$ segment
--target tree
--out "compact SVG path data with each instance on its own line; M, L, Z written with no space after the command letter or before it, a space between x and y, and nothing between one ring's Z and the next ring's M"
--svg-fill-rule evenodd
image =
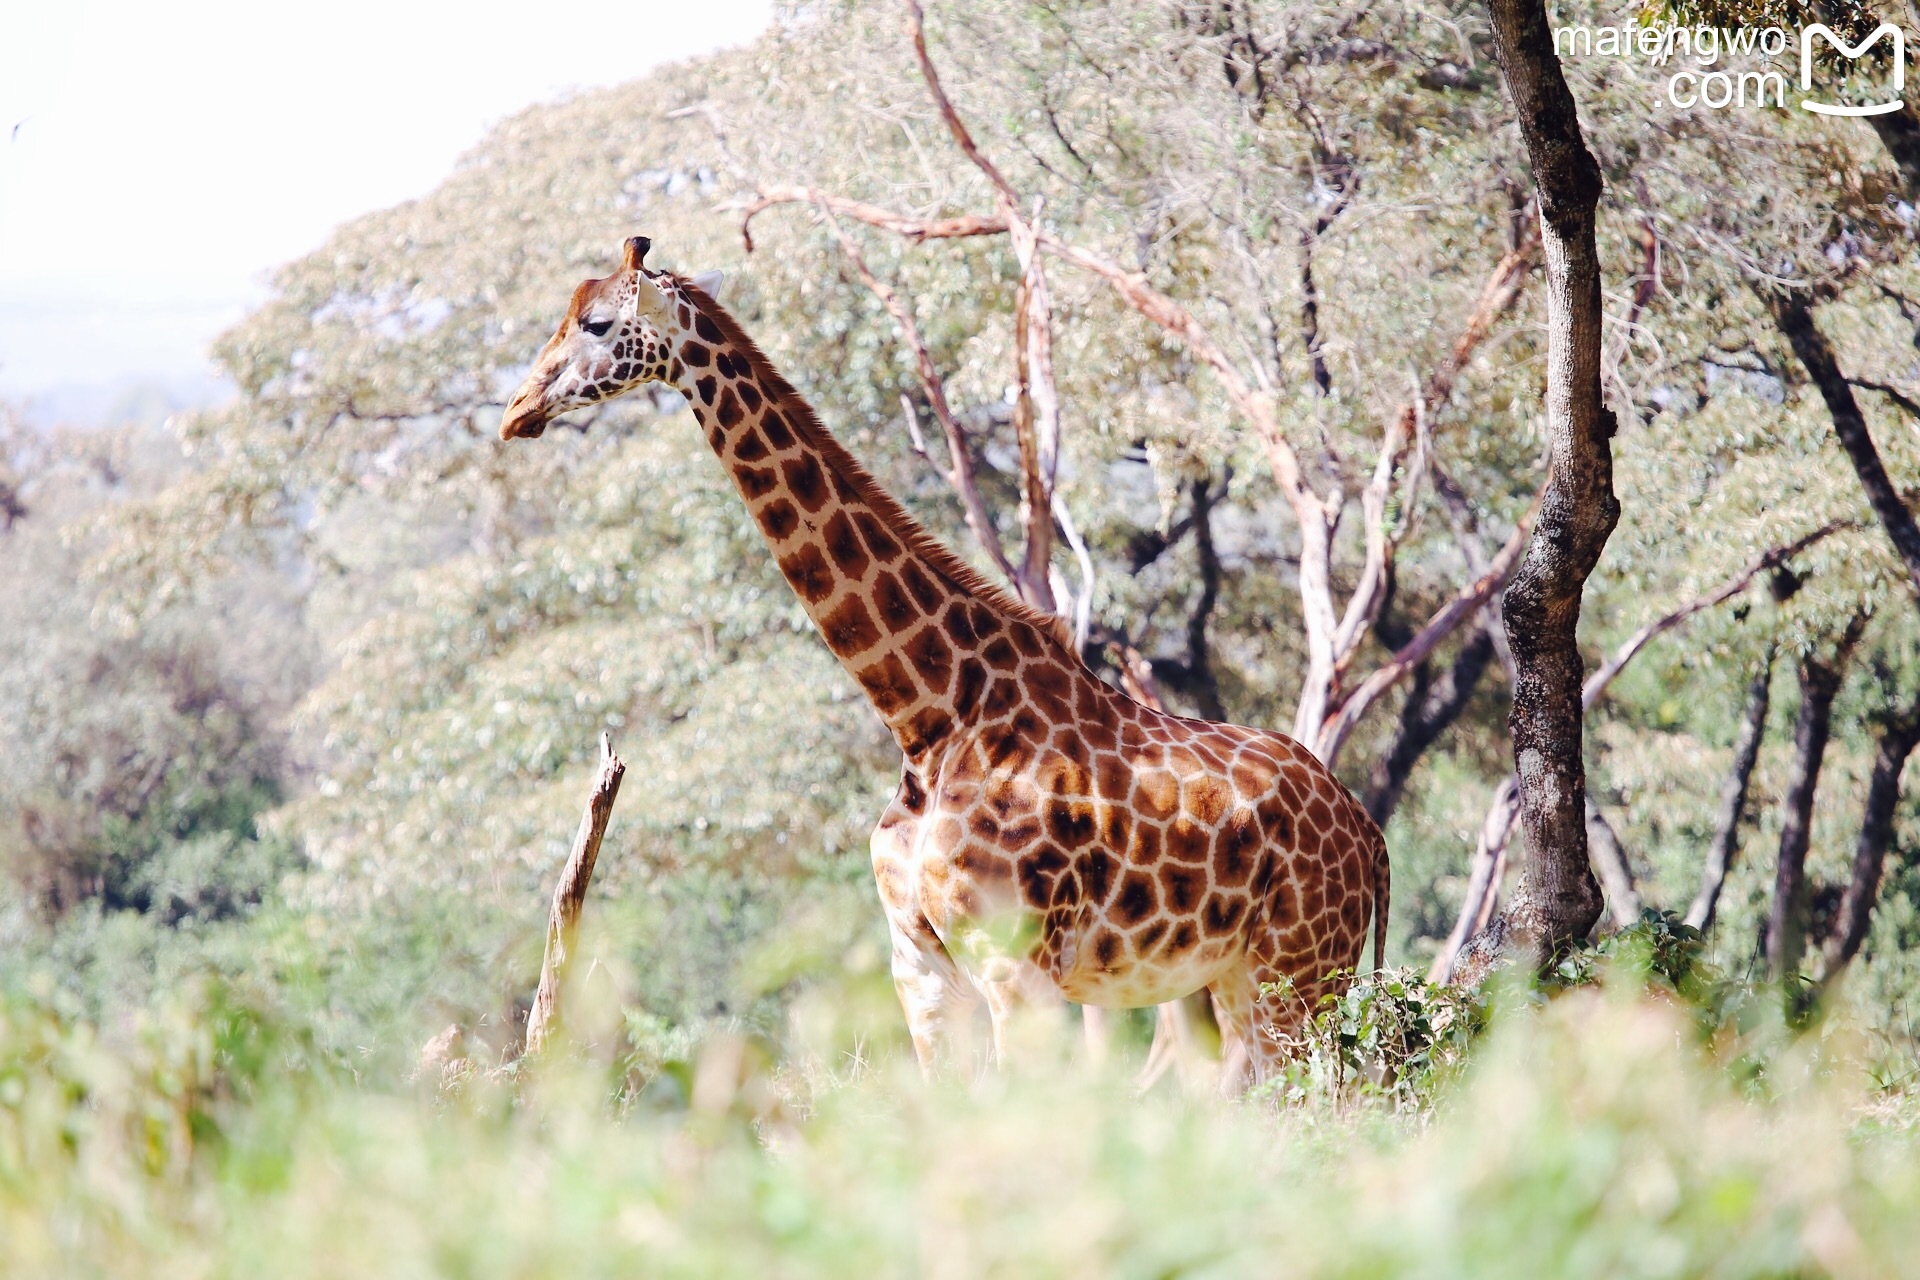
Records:
M1499 950L1512 949L1533 963L1546 963L1590 929L1601 911L1601 894L1588 863L1581 693L1582 667L1576 636L1584 587L1620 514L1613 491L1611 444L1617 422L1602 400L1600 272L1594 225L1602 178L1584 142L1573 98L1555 56L1544 7L1533 0L1490 0L1495 43L1539 191L1548 301L1547 402L1551 480L1525 556L1503 598L1503 613L1516 676L1510 724L1528 859L1515 895L1492 928L1470 946L1469 968L1484 966Z

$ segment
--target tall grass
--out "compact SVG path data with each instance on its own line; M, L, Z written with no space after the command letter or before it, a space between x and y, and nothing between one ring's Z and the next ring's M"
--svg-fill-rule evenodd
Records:
M1644 969L1644 952L1602 985L1547 999L1512 987L1473 1036L1402 1035L1403 1044L1441 1044L1446 1070L1379 1051L1378 1016L1330 1017L1296 1078L1249 1101L1221 1102L1164 1088L1137 1098L1123 1073L1089 1071L1040 1028L1012 1071L926 1083L897 1052L863 1062L830 1010L863 1008L861 992L820 988L778 1061L741 1036L716 1033L682 1059L649 1066L582 1053L515 1071L436 1070L413 1084L356 1078L351 1059L316 1052L308 1038L208 987L105 1029L63 1015L24 993L0 1007L0 1273L9 1276L1270 1276L1737 1276L1914 1274L1920 1267L1920 1135L1911 1096L1877 1083L1890 1069L1838 1022L1797 1032L1776 1018L1709 1018ZM1405 998L1383 988L1365 997L1405 1011ZM1330 1072L1340 1056L1386 1069Z

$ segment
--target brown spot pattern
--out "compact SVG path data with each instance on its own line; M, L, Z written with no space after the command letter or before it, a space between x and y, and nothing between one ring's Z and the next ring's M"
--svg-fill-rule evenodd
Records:
M843 452L822 443L810 411L738 341L736 324L664 275L654 277L676 305L658 323L668 342L624 340L607 372L614 381L666 376L690 398L798 598L896 736L908 760L899 791L874 835L874 883L895 940L895 971L950 975L926 989L965 993L987 981L963 938L1023 936L1031 949L1009 959L1030 967L1069 1000L1116 1006L1150 1004L1207 987L1231 1035L1240 1038L1263 1070L1281 1053L1272 1034L1296 1027L1313 1000L1340 986L1327 972L1356 968L1386 885L1384 842L1357 802L1310 753L1278 733L1171 717L1133 703L1089 671L1034 622L968 588L965 574L926 550L925 537L883 500ZM908 1001L916 1044L926 1050L945 1013ZM1007 912L1027 918L1029 929L985 928Z

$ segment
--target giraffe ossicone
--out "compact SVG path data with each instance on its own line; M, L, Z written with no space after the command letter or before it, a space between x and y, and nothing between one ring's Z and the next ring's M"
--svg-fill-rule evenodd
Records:
M631 238L616 273L578 285L563 319L503 416L502 438L538 436L555 416L661 381L684 394L809 617L891 731L904 755L902 778L872 837L873 872L892 938L892 971L922 1064L931 1069L958 1028L985 1001L999 1046L1019 1005L1067 1000L1104 1007L1142 1007L1208 989L1225 1035L1242 1043L1261 1079L1286 1056L1286 1040L1322 997L1341 990L1361 961L1370 920L1379 964L1391 879L1383 836L1349 791L1306 748L1277 732L1171 716L1136 703L1087 669L1053 620L997 588L914 521L831 434L707 289L686 278L646 268L647 239Z

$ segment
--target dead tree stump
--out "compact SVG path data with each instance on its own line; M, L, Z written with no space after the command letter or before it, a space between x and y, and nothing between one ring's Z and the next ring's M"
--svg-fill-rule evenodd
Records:
M523 1056L538 1055L559 1024L558 1001L576 934L580 914L600 847L625 770L625 763L614 753L609 737L602 733L600 767L552 899L540 982L527 1022Z

